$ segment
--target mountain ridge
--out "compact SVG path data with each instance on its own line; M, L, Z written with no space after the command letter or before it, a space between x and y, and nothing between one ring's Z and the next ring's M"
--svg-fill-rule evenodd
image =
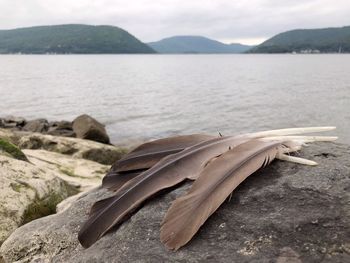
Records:
M162 40L146 43L152 48L159 53L176 54L192 53L203 54L221 54L238 53L242 53L246 51L253 46L244 45L236 43L226 44L206 37L195 35L179 35L160 39Z
M296 29L280 33L274 36L248 51L248 53L320 53L337 53L339 52L350 53L350 26L345 26L343 27L333 27L313 29Z
M118 27L105 25L64 24L62 25L39 26L20 28L5 30L0 30L0 54L18 53L29 54L44 54L48 53L67 54L112 54L135 53L156 53L153 49L139 40L128 32Z

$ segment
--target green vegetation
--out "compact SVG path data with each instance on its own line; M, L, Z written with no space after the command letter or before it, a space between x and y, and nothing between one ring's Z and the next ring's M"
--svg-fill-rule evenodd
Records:
M27 187L32 188L35 192L35 199L26 209L23 215L22 224L27 223L35 219L43 217L52 214L56 213L56 206L65 199L69 196L76 195L79 191L72 186L64 182L66 189L62 194L56 192L52 192L48 194L45 198L39 198L37 191L33 188L27 184Z
M66 199L62 196L56 193L52 193L45 199L41 199L37 198L34 202L29 205L24 213L23 218L23 224L27 223L35 219L55 213L57 204Z
M24 153L15 145L8 141L4 139L0 138L0 152L3 152L8 155L16 159L24 161L28 161L28 160Z
M82 177L77 175L73 172L73 171L67 168L61 167L59 167L59 170L63 173L71 177Z
M311 29L295 30L282 33L275 36L248 51L248 53L290 53L294 52L301 53L335 53L339 52L346 53L350 53L350 26L339 28Z
M10 183L10 186L14 191L19 193L23 187L24 186L18 183Z
M248 46L239 44L225 44L215 40L200 36L173 36L175 37L166 38L156 42L152 42L147 44L151 47L156 51L160 53L242 53L246 51L252 47Z
M120 28L112 26L96 26L73 24L69 25L42 26L9 30L0 30L0 54L14 53L37 54L53 53L62 54L72 53L75 54L97 54L136 53L155 53L151 48L137 39L126 31Z

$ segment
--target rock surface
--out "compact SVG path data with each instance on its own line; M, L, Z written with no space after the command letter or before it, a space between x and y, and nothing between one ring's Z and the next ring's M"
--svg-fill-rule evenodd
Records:
M18 227L34 219L56 212L56 205L68 197L97 186L110 167L99 162L111 163L119 159L125 150L113 146L75 138L56 137L42 134L0 129L0 244ZM88 159L96 160L100 162L92 161Z
M18 227L36 218L55 213L56 205L69 196L78 192L73 188L60 179L56 171L44 170L28 162L14 159L0 154L0 244Z
M104 125L100 123L95 119L88 115L84 114L85 115L78 116L73 122L73 130L78 138L86 139L95 141L108 144L110 143L110 140L105 129Z
M19 147L23 149L42 149L68 155L72 155L74 158L78 158L87 159L93 161L98 162L102 164L109 165L113 164L116 160L120 159L123 154L125 154L126 150L112 145L108 145L92 141L75 138L62 137L56 136L46 135L38 133L31 133L27 134L18 132L17 133L20 138L18 142Z
M77 240L77 233L81 225L86 218L92 203L110 195L105 190L95 189L72 201L71 206L61 213L36 220L19 228L3 244L0 250L6 262L165 262L337 262L350 262L350 146L336 144L321 144L311 146L303 150L302 155L319 162L319 166L311 167L277 161L249 178L235 191L230 201L226 201L208 220L190 243L176 252L167 251L159 240L159 230L162 219L171 202L178 196L184 193L188 187L188 183L175 190L154 198L117 229L113 230L88 249L82 249Z
M53 135L56 136L72 137L76 137L76 135L74 131L73 130L72 123L67 121L61 121L57 122L53 122L49 123L49 127L50 126L47 132L47 134Z
M22 127L26 124L26 120L23 118L22 117L8 116L9 117L1 118L0 119L0 127L3 128L8 128L13 129L13 128L17 129L21 129L21 127Z
M59 153L42 150L23 150L24 154L26 155L30 162L34 164L44 170L56 171L56 176L68 183L68 184L76 187L80 191L86 191L100 184L102 178L107 172L111 167L108 165L103 165L99 163L84 159L80 158L73 158L70 156L64 155Z
M37 119L35 120L29 121L22 127L23 131L36 132L45 132L48 130L49 124L47 120L45 119Z

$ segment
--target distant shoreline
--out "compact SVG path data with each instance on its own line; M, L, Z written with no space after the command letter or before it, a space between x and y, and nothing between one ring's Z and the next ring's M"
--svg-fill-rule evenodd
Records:
M276 35L258 45L246 45L238 43L227 44L207 37L195 35L179 35L166 38L154 42L144 43L128 32L118 27L105 25L97 26L78 24L66 24L64 25L39 26L6 30L0 30L0 54L109 54L225 54L242 54L246 53L275 54L295 53L307 54L311 53L320 54L350 53L350 26L334 28L308 29L300 29L284 32Z

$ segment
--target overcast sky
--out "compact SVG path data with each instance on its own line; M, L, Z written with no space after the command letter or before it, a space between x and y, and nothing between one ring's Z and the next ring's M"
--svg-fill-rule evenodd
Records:
M175 35L201 35L228 43L233 42L240 42L248 44L257 44L276 34L287 30L299 28L314 28L350 25L350 0L211 0L79 0L0 0L0 28L5 29L41 25L74 23L95 24L105 24L118 26L128 31L143 41L148 42Z

